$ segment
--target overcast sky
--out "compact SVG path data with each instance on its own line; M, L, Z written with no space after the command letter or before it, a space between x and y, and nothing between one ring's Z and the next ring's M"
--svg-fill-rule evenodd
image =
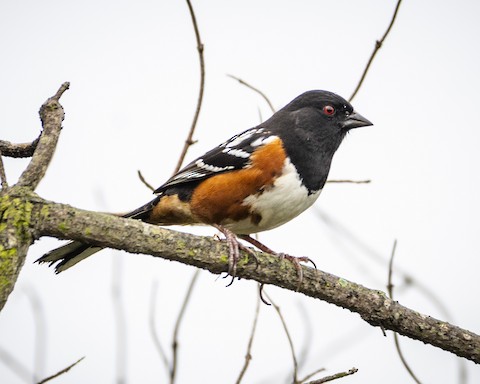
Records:
M479 135L480 2L472 1L404 1L394 26L352 105L376 125L352 131L334 157L330 179L372 179L370 185L328 184L314 207L293 221L260 237L270 248L296 255L309 255L321 269L372 288L385 290L388 260L394 239L398 239L395 267L396 300L409 307L480 333L480 308L478 304L480 257L478 244L480 208ZM0 1L0 139L23 143L37 138L40 128L37 110L67 80L72 84L61 100L67 114L55 157L37 192L44 198L86 209L123 212L145 203L152 196L137 178L139 168L150 183L159 187L173 171L195 109L199 82L199 73L195 37L185 1L61 1ZM61 242L45 238L32 246L15 289L0 316L0 351L6 351L40 379L61 369L83 356L87 358L56 382L67 383L109 383L121 374L131 383L166 383L166 374L150 335L149 319L152 285L158 285L156 318L160 337L168 352L174 322L194 268L159 259L105 250L58 277L49 269L32 262ZM268 105L257 95L225 75L233 74L263 90L278 109L307 89L327 89L348 98L355 87L377 39L383 35L395 7L396 1L216 1L193 2L205 48L206 74L205 98L195 137L198 141L188 154L190 160L224 140L270 116ZM324 366L329 374L357 367L359 372L342 383L406 383L410 380L397 356L390 331L387 337L347 310L276 288L265 287L284 313L298 353L308 347L308 356L302 359L301 377ZM226 281L202 271L181 329L178 382L233 383L242 367L257 297L255 282L240 281L225 289ZM291 359L285 334L273 307L262 306L246 383L284 382L291 371ZM459 358L433 347L401 337L404 354L419 378L426 383L459 383ZM113 275L120 281L122 309L126 312L126 363L115 354L121 348L112 298ZM32 382L24 379L0 360L0 382L11 384ZM13 184L27 161L6 159L8 181ZM469 383L480 383L480 369L470 362L463 363ZM197 234L214 235L211 228L180 228ZM45 351L36 343L36 328L46 341ZM417 284L405 286L401 273L407 273ZM34 318L32 303L41 302L42 312ZM40 348L41 358L35 361L34 350ZM430 295L441 301L440 307Z

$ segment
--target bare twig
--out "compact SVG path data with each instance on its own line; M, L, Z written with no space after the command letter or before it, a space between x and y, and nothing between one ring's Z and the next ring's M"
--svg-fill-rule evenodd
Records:
M446 306L430 287L420 283L416 280L409 279L407 282L414 286L420 292L435 305L446 321L453 322L454 320L450 310ZM465 384L470 381L468 380L469 372L467 368L467 362L463 359L456 359L458 367L458 384Z
M170 371L169 362L164 349L161 343L160 338L157 331L156 322L157 324L156 315L156 306L157 298L158 284L155 280L152 285L151 295L149 324L150 326L150 332L153 338L154 344L168 373Z
M293 364L293 383L295 384L300 383L298 379L298 365L296 356L292 339L284 318L282 314L279 306L275 304L275 303L267 293L265 291L265 295L269 302L271 303L278 315L283 327L288 340L291 352Z
M141 182L149 189L152 191L155 191L155 189L152 185L147 182L140 170L137 170L138 177L139 177Z
M43 384L63 374L67 372L76 365L80 362L86 357L84 356L72 364L58 372L53 375L46 378L39 382L38 384Z
M200 82L200 86L196 109L192 123L183 148L180 156L177 163L174 173L180 170L188 150L193 143L194 145L193 136L201 109L203 99L205 79L205 67L203 51L204 51L204 46L201 40L197 22L195 14L192 6L190 0L186 0L190 13L195 33L200 64L200 73L201 77Z
M321 372L325 371L325 368L320 368L316 370L309 374L299 381L300 383L304 383L311 378L317 374Z
M24 158L32 156L37 146L40 139L41 134L39 137L32 142L28 143L15 144L4 140L0 140L0 151L3 155L7 157L18 158Z
M30 372L29 368L25 366L23 362L18 359L7 350L0 346L0 361L11 371L19 378L23 381L28 383L32 382L32 372Z
M388 275L387 290L390 298L393 299L393 286L392 282L393 266L393 262L395 254L397 244L397 240L395 238L389 262L388 271Z
M408 364L404 356L400 346L398 335L396 332L393 332L394 340L396 349L400 359L405 368L412 378L417 384L421 384L421 383L414 373L410 366ZM388 280L387 287L388 293L390 298L393 299L393 286L392 282L393 266L393 261L395 254L397 244L397 240L395 239L393 246L389 263Z
M196 269L192 278L182 305L181 309L177 318L174 330L172 344L172 363L170 373L170 383L173 384L175 380L178 362L178 335L180 328L181 323L184 317L185 311L189 302L196 281L199 275L200 271L199 269Z
M31 160L24 172L21 175L17 184L19 186L27 186L34 190L40 181L44 176L48 166L53 156L58 140L62 126L61 125L64 118L64 112L62 107L59 102L60 98L69 87L70 83L64 82L55 95L47 100L40 109L40 116L43 126L43 130L38 143Z
M249 341L247 347L247 351L245 357L245 361L241 371L238 378L237 379L236 384L240 384L248 368L250 362L252 358L251 351L255 334L258 319L259 315L260 305L260 297L261 296L257 295L257 300L255 312L254 319L250 336Z
M4 189L8 188L8 184L5 172L5 170L2 157L2 152L0 148L0 174L1 188Z
M342 378L351 375L355 374L359 370L357 368L353 368L345 372L341 372L330 376L327 376L318 380L316 380L306 383L307 384L320 384L328 382Z
M362 75L354 91L349 99L350 103L354 98L362 85L364 80L371 65L378 51L382 46L382 45L394 24L400 5L402 0L398 0L397 4L394 11L392 18L388 27L381 39L376 41L374 49L369 59Z
M296 304L300 314L301 318L301 322L304 335L304 339L302 345L298 354L298 369L301 370L305 364L310 354L311 348L313 344L313 338L315 331L314 327L312 323L312 319L309 315L304 305L304 301L298 300ZM304 382L314 375L305 377L303 380Z
M47 354L47 323L44 308L41 297L39 295L38 291L28 284L23 290L29 302L32 312L32 317L35 328L34 337L35 342L34 349L34 383L40 377L44 376L44 370Z
M368 179L366 180L350 180L342 179L340 180L327 180L327 183L345 183L362 184L366 184L371 182L372 181Z
M258 112L259 122L261 123L263 120L263 116L260 108L258 108Z
M259 89L248 83L242 79L230 74L227 74L227 76L233 79L238 81L241 84L252 90L260 95L267 103L273 113L277 112L270 100L264 92L263 92Z
M204 94L205 80L204 46L201 40L199 29L194 10L190 0L186 0L189 10L196 37L200 68L200 85L196 108L189 132L185 141L184 146L177 162L174 173L179 171L183 163L189 148L195 143L193 137L201 109ZM172 346L172 363L169 370L170 378L170 383L174 384L178 361L178 332L195 283L199 273L197 269L192 278L176 322L173 335ZM151 311L151 329L155 344L164 364L168 367L168 359L161 345L160 340L157 334L154 322L155 300L152 304ZM137 172L140 179L147 187L153 191L155 190L144 178L140 171Z
M113 257L111 289L112 300L115 322L115 329L116 333L115 342L116 343L115 347L116 383L121 384L126 382L127 372L127 359L128 355L127 334L127 326L126 311L122 286L123 288L123 258L117 257Z
M325 223L327 228L336 233L342 237L342 243L348 241L363 252L364 256L365 255L378 264L384 267L388 262L384 255L374 250L371 246L361 239L346 226L332 216L319 209L314 207L314 211L321 220ZM403 269L400 267L396 267L395 273L401 276L406 286L413 286L417 289L431 301L435 304L442 315L447 321L453 321L452 316L449 310L435 293L430 289L412 276L408 271Z
M421 384L421 382L416 376L411 368L408 364L404 356L400 346L398 334L395 332L393 332L395 346L399 357L402 363L407 371L411 377L417 384Z

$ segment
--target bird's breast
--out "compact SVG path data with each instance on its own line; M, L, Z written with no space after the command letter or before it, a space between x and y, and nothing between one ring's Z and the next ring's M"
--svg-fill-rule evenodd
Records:
M248 209L249 213L248 217L238 221L226 219L222 224L229 229L238 234L249 234L268 230L279 226L291 220L300 214L312 205L320 195L321 189L317 191L309 191L304 185L295 167L287 158L284 163L280 176L276 178L272 185L257 193L248 196L242 201L241 205Z

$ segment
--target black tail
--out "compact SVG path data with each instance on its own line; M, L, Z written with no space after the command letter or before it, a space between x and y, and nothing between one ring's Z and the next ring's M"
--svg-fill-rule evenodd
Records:
M49 267L55 265L55 272L59 273L64 271L86 258L103 249L102 247L92 245L78 241L71 241L65 245L51 251L46 254L37 260L38 263L49 263ZM156 198L143 206L122 216L122 217L136 219L146 221L148 218L153 207L158 203L160 196L157 196Z

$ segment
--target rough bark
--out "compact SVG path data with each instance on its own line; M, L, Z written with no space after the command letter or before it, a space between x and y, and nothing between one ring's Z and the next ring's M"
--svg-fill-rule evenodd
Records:
M132 253L141 253L176 261L204 269L216 274L226 272L228 267L228 249L226 245L211 238L191 235L111 215L82 210L66 205L46 201L25 189L15 189L9 197L9 201L18 201L16 207L27 207L20 210L29 213L23 215L21 220L22 228L29 228L32 236L27 239L49 236L65 239L83 240L96 245L125 250ZM381 327L438 347L480 364L480 336L471 332L407 308L388 298L384 292L367 288L361 285L319 270L303 266L303 281L298 286L298 274L292 263L274 256L258 252L256 262L246 252L238 265L237 276L243 279L250 279L266 284L276 285L292 291L298 291L308 296L329 302L359 314L363 319L372 325Z
M33 191L44 176L55 150L61 129L61 125L64 118L64 111L58 100L69 87L69 83L63 83L56 94L47 100L41 107L39 112L43 129L38 139L29 144L22 144L16 145L4 141L0 143L0 155L15 157L24 157L31 152L32 159L20 177L18 183L12 188L8 188L3 171L3 162L0 161L2 169L2 188L0 192L0 311L13 289L26 256L29 247L33 240L29 225L32 206L28 199L21 196L27 196L29 191ZM25 186L28 190L21 192Z
M29 247L33 241L33 237L29 227L30 220L31 216L32 204L23 198L14 197L9 194L10 191L16 192L14 188L8 190L2 189L0 196L0 298L0 310L1 310L13 289L25 259Z

